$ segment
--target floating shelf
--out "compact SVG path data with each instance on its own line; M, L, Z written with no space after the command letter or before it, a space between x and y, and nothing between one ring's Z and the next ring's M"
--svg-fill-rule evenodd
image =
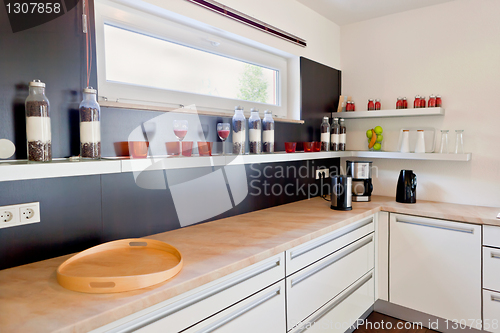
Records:
M471 153L457 154L451 154L429 153L408 153L394 152L372 151L351 151L353 157L373 158L388 159L395 159L418 160L450 161L466 162L471 160L472 155Z
M207 116L230 117L234 116L230 110L226 111L227 112L219 111L215 111L199 109L195 111L191 109L187 108L183 109L160 106L152 105L129 103L116 102L108 101L99 101L99 105L102 107L118 108L125 109L129 109L147 111L172 112L177 112L189 114L195 114ZM304 120L298 120L286 118L273 117L274 121L279 122L302 124L304 124ZM250 115L249 113L245 113L246 117Z
M445 113L445 109L440 107L434 107L430 108L403 109L384 110L370 111L361 111L347 112L333 113L333 115L346 119L367 118L395 117L422 116L443 116Z

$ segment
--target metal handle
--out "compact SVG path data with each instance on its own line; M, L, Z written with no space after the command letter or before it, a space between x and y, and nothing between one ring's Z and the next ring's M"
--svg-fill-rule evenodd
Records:
M491 301L500 302L500 298L493 295L491 295Z
M143 316L121 325L106 332L113 333L125 333L132 332L155 322L172 314L219 293L265 272L281 265L281 260L276 260L262 265L244 274L235 277L229 280L211 287L203 291L190 296L178 302L156 310Z
M320 265L306 273L296 278L291 280L291 287L293 287L299 283L303 281L317 273L331 265L361 248L367 244L373 242L373 235L363 241L354 244L349 248L346 249Z
M196 332L197 333L210 333L216 330L226 324L248 312L271 299L280 294L280 286L278 288L267 294L244 307L226 316L215 322L209 326Z
M370 273L356 282L350 289L331 304L324 308L323 310L306 322L302 324L304 325L298 330L293 333L301 333L305 331L309 328L316 325L308 325L308 324L316 322L328 313L335 308L360 288L366 283L373 277L373 272Z
M290 255L290 259L294 259L304 254L324 245L341 237L351 232L367 225L373 222L373 216L371 216L358 222L344 229L339 233L335 233L329 237L322 239L309 245L291 252Z
M491 253L491 258L500 259L500 254L492 252Z
M474 234L474 229L467 228L451 227L444 226L427 222L417 221L406 218L404 220L397 218L396 217L396 222L404 223L409 224L420 226L430 227L440 229L459 232L465 233Z

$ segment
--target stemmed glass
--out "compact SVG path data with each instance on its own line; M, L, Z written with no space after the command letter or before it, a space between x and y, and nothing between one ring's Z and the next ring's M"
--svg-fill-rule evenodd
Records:
M188 129L188 121L186 120L174 120L173 123L173 127L174 133L177 138L179 141L179 151L182 151L181 142L183 140L187 133Z
M222 142L222 155L225 155L224 143L225 141L228 137L230 133L230 124L228 123L218 123L217 126L217 133Z

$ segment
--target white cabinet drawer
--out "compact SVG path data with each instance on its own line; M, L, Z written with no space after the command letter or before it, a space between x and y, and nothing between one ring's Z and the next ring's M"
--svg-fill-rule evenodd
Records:
M496 247L500 248L500 227L484 225L483 228L483 245L488 246Z
M286 278L287 296L287 318L288 328L292 328L298 323L306 318L349 286L369 271L374 268L374 235L372 233L317 262L314 264Z
M303 268L311 264L366 235L374 231L373 215L332 232L326 235L317 238L287 251L286 252L286 272L287 276L294 273Z
M314 314L296 327L291 333L304 333L302 332L312 333L316 332L319 333L330 332L342 333L349 329L374 303L374 284L373 271L371 271L361 278L335 298L323 306Z
M483 288L492 290L500 292L500 249L487 247L483 247Z
M481 226L477 225L390 213L390 275L389 302L449 320L467 319L467 321L481 319Z
M500 293L498 293L486 290L483 290L483 330L489 332L500 333Z
M172 333L181 331L228 307L284 278L284 253L262 261L239 271L190 291L174 298L141 311L95 330L95 333L102 332L135 332L148 333L165 332Z
M182 333L209 333L213 332L222 333L253 333L257 332L264 333L286 333L285 310L285 284L283 279L282 281L271 286L244 300L190 328Z

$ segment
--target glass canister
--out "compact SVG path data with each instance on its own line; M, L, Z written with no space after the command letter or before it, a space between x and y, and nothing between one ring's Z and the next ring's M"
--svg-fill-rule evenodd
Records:
M463 134L464 130L455 130L456 135L455 150L455 154L462 154L464 153L464 149Z
M448 136L449 130L441 130L441 141L440 146L439 153L446 154L450 153L449 152L448 147Z
M417 136L415 148L415 153L424 153L426 152L425 145L425 135L424 130L417 130Z
M235 108L235 113L232 119L232 125L233 131L232 135L233 145L233 154L245 154L246 134L246 119L243 112L245 110L240 105Z
M264 115L264 117L262 121L263 132L262 133L262 151L265 153L273 153L274 151L274 129L275 125L274 120L272 117L272 111L268 110L265 110Z
M29 83L29 94L25 101L26 119L26 126L28 161L33 162L46 162L51 161L52 157L51 136L51 124L49 111L50 107L49 101L45 95L45 84L39 80L34 80Z
M329 151L330 141L330 131L329 118L327 117L323 117L323 120L320 127L321 137L321 151Z
M339 136L339 151L345 151L346 149L346 128L343 117L340 119L339 120L340 133Z
M80 156L84 159L101 159L101 142L100 119L100 107L97 101L97 91L91 87L83 88L83 99L79 106L80 120Z
M333 121L331 129L331 140L330 145L331 151L339 151L340 137L340 131L339 118L334 118Z
M248 121L249 129L249 154L260 154L262 150L261 145L262 125L261 120L259 114L259 110L252 108L251 111L251 115Z

